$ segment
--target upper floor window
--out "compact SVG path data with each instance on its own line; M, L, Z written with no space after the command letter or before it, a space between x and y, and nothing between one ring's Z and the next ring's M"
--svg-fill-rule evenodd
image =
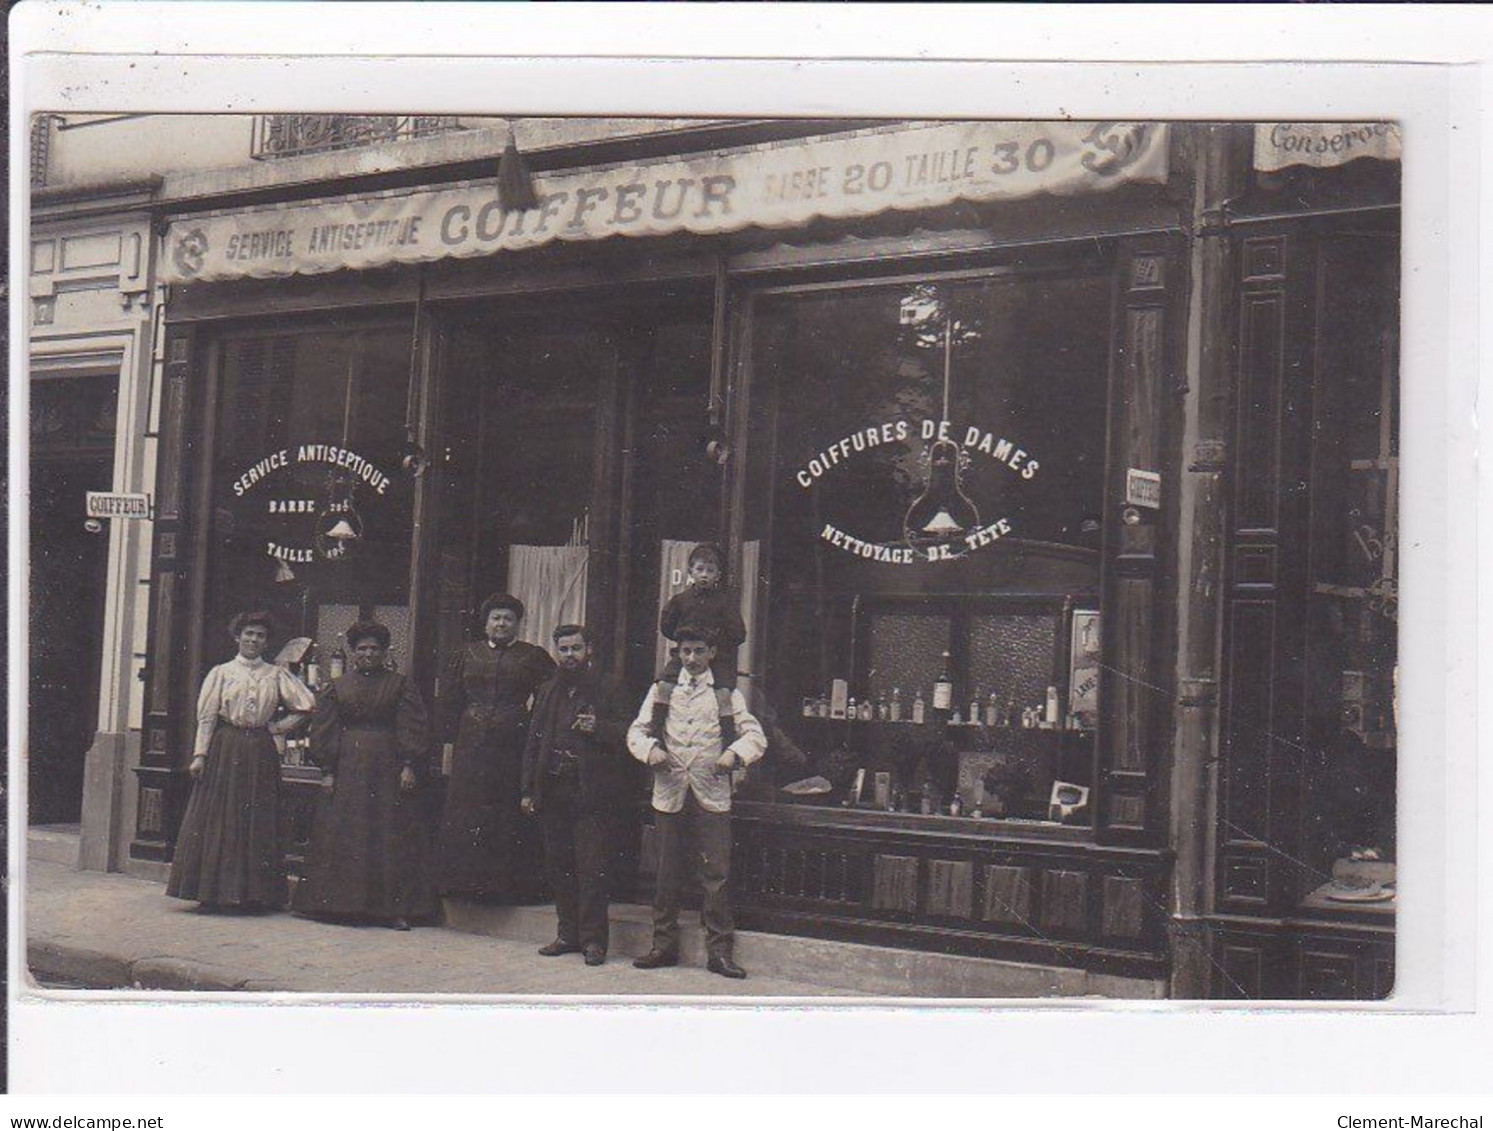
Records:
M460 119L454 116L422 115L404 115L275 114L255 116L251 155L255 160L277 159L431 136L461 129Z

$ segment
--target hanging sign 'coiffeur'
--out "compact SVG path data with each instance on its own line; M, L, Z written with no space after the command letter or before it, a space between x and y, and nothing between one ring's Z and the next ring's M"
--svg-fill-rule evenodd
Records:
M163 281L177 283L248 277L263 278L488 255L563 241L592 240L621 235L718 234L753 227L776 228L954 204L1109 191L1131 183L1165 183L1167 175L1167 128L1164 124L1124 122L917 122L913 123L651 161L540 174L535 177L536 208L504 209L494 181L465 183L430 191L397 192L193 216L172 222L164 242Z
M265 553L283 564L342 560L351 556L364 536L364 521L354 499L360 486L376 496L386 496L391 482L390 476L368 459L348 447L331 444L304 444L275 451L246 467L230 482L234 498L253 500L267 514L279 518L280 532L266 540ZM324 466L328 472L326 487L320 491L306 489L304 471Z
M87 491L86 496L86 517L133 520L142 520L151 518L150 500L148 495L139 493L97 492Z
M1041 462L1016 441L979 426L932 420L913 421L901 419L859 429L817 452L793 473L796 483L805 490L813 490L820 479L863 454L886 446L922 444L919 463L923 475L919 492L902 515L900 542L864 538L831 521L823 524L818 536L838 549L876 563L905 565L954 560L990 546L1014 531L1009 516L982 516L967 487L967 477L978 468L980 476L990 471L1011 477L1014 482L1030 481L1040 473Z

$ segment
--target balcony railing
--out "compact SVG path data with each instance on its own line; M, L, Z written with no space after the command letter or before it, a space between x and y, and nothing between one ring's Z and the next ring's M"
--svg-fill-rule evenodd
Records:
M459 118L452 116L410 115L406 116L280 114L255 116L251 155L256 160L269 160L355 148L395 141L433 136L462 129Z

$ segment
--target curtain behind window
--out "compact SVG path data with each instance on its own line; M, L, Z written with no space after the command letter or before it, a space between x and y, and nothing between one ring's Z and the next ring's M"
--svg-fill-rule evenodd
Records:
M552 651L552 631L562 623L585 624L585 614L589 548L585 545L555 546L514 545L510 547L508 591L524 603L526 614L520 626L519 638Z

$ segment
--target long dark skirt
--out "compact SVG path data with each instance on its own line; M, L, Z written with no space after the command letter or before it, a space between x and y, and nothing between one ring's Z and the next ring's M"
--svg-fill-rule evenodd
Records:
M522 726L485 725L467 717L456 742L439 832L438 883L441 894L480 897L498 901L513 901L522 894L529 872L538 870L537 853L525 852L521 838L520 785L522 753L526 732Z
M416 919L434 915L437 903L429 872L428 834L422 823L419 794L399 791L402 763L391 728L347 728L342 735L333 792L319 801L306 863L306 874L296 891L295 910L314 914Z
M194 785L182 823L167 888L168 896L224 907L277 907L284 904L285 880L277 827L280 762L275 743L267 730L238 728L220 721L210 743L203 775Z

